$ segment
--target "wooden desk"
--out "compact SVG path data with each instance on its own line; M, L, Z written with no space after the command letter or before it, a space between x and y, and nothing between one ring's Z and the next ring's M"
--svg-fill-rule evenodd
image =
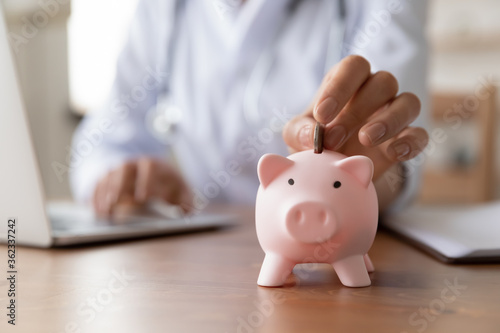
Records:
M18 252L19 271L17 327L6 326L6 278L0 281L1 332L274 332L500 332L500 265L449 266L438 262L384 232L380 232L370 253L377 270L371 274L373 286L366 288L346 288L341 285L332 268L327 265L310 268L297 267L285 288L262 288L255 284L263 256L255 235L252 210L241 212L241 226L223 230L67 249L47 250L20 248ZM135 278L128 280L115 278L124 271ZM1 267L5 273L6 256L1 254ZM458 290L449 290L452 284L458 284ZM5 246L0 246L0 253L5 253Z

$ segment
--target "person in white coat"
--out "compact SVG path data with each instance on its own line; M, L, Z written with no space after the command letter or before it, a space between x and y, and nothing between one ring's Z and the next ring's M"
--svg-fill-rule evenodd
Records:
M382 210L405 205L414 196L418 179L418 167L402 169L404 164L423 151L428 139L420 108L426 109L426 87L427 51L424 32L426 1L387 0L140 0L126 45L118 61L116 79L107 103L84 118L73 138L73 152L80 158L73 158L71 180L74 196L81 201L92 202L97 213L108 216L121 204L143 204L152 198L183 206L186 211L203 208L210 202L253 203L258 185L256 165L260 156L269 152L286 155L290 152L312 148L315 121L325 124L325 147L349 155L363 154L371 158L375 166L374 178Z

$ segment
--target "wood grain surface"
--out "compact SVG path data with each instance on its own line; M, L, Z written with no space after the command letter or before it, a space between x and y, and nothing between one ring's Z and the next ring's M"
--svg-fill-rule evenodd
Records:
M298 265L284 288L262 288L255 284L264 255L256 239L252 208L235 208L241 218L237 226L220 230L63 249L49 249L18 248L17 258L19 270L16 326L6 325L7 283L5 277L0 281L1 332L246 332L500 332L500 265L485 265L453 266L440 263L383 231L378 234L370 253L376 269L371 275L372 286L365 288L349 288L342 286L330 265ZM0 268L6 273L6 247L2 244Z

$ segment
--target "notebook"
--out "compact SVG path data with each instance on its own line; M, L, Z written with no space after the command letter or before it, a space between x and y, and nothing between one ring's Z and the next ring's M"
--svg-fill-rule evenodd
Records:
M500 201L486 204L470 206L430 206L416 205L400 212L383 218L382 225L409 240L411 243L442 261L449 263L494 262L500 262Z

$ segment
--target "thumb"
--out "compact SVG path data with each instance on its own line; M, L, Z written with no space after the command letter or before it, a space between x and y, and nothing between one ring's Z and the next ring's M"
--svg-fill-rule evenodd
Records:
M316 121L310 115L306 114L302 114L295 117L290 120L285 126L283 130L283 138L286 144L290 147L292 151L300 151L314 148L313 147L314 131Z

